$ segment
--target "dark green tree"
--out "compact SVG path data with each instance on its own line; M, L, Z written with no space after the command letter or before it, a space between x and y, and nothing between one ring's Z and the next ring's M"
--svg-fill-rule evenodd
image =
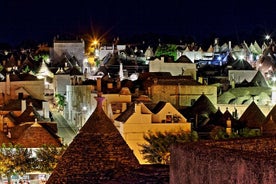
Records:
M253 129L247 128L240 129L240 130L236 132L232 132L229 136L226 132L225 128L223 127L216 126L211 132L210 135L211 139L216 140L228 139L241 138L256 137L261 136L261 134L260 130Z
M55 95L55 99L56 99L59 110L63 110L63 109L65 105L65 101L66 103L65 98L65 96L58 93L56 94Z
M143 158L149 162L149 163L156 164L169 164L170 162L170 153L169 149L172 144L178 142L187 142L196 141L198 140L198 136L197 132L194 132L188 133L182 130L181 130L177 132L154 132L156 133L149 131L148 133L144 134L144 138L147 143L143 144L140 144L141 148L140 152L143 154Z
M156 50L155 55L156 57L165 56L169 56L174 58L174 60L176 60L177 54L177 46L174 44L164 44L159 46L158 46Z

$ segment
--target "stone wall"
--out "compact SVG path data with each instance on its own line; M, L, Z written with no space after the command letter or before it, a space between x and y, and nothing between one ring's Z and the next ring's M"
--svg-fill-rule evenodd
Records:
M151 97L152 103L157 103L160 101L165 101L170 103L176 106L180 105L181 106L191 106L193 101L195 101L204 93L215 106L217 103L217 86L205 85L162 85L156 84L151 86L151 92L149 93L153 94Z
M204 141L195 143L177 144L172 146L171 154L170 177L170 183L173 184L201 184L206 183L219 184L223 183L225 184L229 183L242 184L246 183L248 184L252 183L265 184L276 183L276 153L275 149L276 137L267 138L249 139L242 139L230 141Z

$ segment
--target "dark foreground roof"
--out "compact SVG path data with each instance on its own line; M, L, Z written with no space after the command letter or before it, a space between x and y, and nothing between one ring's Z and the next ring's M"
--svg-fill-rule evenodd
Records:
M169 183L169 170L168 166L162 165L140 165L133 153L126 143L123 138L110 119L106 115L102 109L101 105L102 97L97 97L98 104L95 110L80 131L71 143L62 157L49 179L47 183L95 183L93 184L102 183L161 183Z

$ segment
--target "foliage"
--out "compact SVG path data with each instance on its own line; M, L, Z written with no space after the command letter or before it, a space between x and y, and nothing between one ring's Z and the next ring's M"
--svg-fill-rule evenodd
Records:
M28 65L24 68L23 69L24 74L25 73L29 73L31 71L29 66Z
M150 131L148 133L144 134L144 138L147 143L138 145L142 147L143 148L139 151L143 154L143 158L149 162L149 163L156 164L169 164L170 160L170 153L169 149L172 144L178 142L187 142L196 141L198 140L198 136L197 132L193 131L192 133L188 133L182 130L181 130L177 132L159 132L159 131L154 133Z
M245 128L239 131L239 135L242 137L254 137L261 136L261 131L259 130L253 129Z
M216 126L215 126L210 133L210 135L211 139L215 140L226 139L227 135L225 131L225 128L224 127Z
M10 182L11 175L19 175L23 176L26 172L32 171L34 160L32 156L32 150L25 148L20 147L22 146L17 145L13 145L11 144L7 145L3 144L0 148L0 172L1 176L3 174L7 176Z
M55 99L56 97L57 104L60 110L62 110L64 108L65 104L65 96L57 93L56 95L55 93Z
M18 175L22 176L28 172L37 171L50 173L56 166L63 153L66 151L67 146L59 147L55 147L50 145L44 145L40 148L34 151L37 157L33 156L33 151L30 149L21 147L20 145L13 145L11 144L7 145L3 144L0 148L0 176L3 175L7 176L9 183L12 175Z
M39 55L35 55L33 59L36 61L39 61L41 59L45 61L49 59L49 55L47 54L37 54Z
M61 148L53 146L43 145L43 146L35 151L36 153L36 170L43 172L49 173L53 171L62 155L65 151L66 150L66 146L61 147Z
M254 129L244 128L236 132L233 132L229 135L226 133L225 128L217 126L212 130L210 135L211 139L215 140L228 139L239 138L246 137L244 138L251 137L256 137L261 136L261 132L257 130Z
M177 46L174 44L164 44L159 46L158 46L156 50L155 55L156 57L165 56L170 56L174 58L175 61L177 57Z

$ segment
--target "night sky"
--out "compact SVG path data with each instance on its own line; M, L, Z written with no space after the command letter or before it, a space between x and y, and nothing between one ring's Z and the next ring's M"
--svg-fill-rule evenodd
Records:
M77 35L90 34L94 36L118 37L122 38L134 35L153 33L159 34L172 35L183 37L191 36L197 41L202 41L204 38L212 36L224 37L230 35L235 39L241 41L258 36L257 40L263 37L266 33L273 34L276 27L276 0L264 0L260 1L254 0L249 1L237 0L222 1L214 0L171 0L167 1L161 0L138 0L134 1L128 0L78 0L74 1L54 0L41 1L37 0L1 0L0 5L0 42L4 43L16 44L26 40L36 40L40 42L45 42L53 40L54 36L66 34L69 35Z

